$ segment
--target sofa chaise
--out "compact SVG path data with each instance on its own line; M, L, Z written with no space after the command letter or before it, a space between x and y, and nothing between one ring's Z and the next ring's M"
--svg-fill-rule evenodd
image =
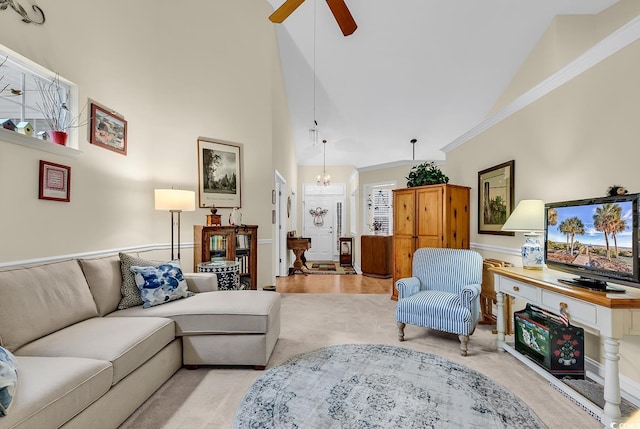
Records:
M15 355L18 369L18 386L11 406L6 416L0 418L0 428L116 428L183 365L247 365L259 368L266 366L280 333L280 295L274 292L260 291L218 291L215 275L204 273L184 274L193 296L146 308L139 305L118 310L122 298L123 271L120 257L116 256L66 261L0 271L0 345Z

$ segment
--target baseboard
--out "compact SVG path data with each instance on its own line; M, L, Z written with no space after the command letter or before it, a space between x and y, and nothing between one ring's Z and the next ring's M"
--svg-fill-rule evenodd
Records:
M622 397L640 408L640 384L626 376L619 374L620 381L621 397ZM586 376L600 384L604 384L604 377L605 369L603 365L596 361L588 357L585 357L585 368Z

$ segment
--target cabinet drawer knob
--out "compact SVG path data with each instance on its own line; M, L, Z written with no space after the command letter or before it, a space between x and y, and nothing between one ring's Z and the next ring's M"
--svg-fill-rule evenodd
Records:
M518 292L520 290L518 286L513 286L513 291Z

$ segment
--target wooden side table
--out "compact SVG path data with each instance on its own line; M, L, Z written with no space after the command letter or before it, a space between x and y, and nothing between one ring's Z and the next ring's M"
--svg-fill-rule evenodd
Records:
M302 237L287 237L287 248L293 251L296 258L293 265L293 273L300 272L306 274L302 269L303 263L304 251L311 248L311 239Z

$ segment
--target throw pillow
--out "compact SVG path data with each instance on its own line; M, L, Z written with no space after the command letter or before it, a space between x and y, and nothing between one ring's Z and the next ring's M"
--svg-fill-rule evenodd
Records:
M165 303L182 298L186 298L194 294L188 291L187 283L181 270L178 259L152 267L144 266L133 266L129 269L135 274L135 282L140 291L141 297L144 303L142 308L147 308Z
M17 386L17 363L15 357L7 350L0 346L0 417L6 416L14 398Z
M129 269L133 266L155 266L162 262L156 261L152 261L140 258L124 253L119 253L121 265L122 282L121 285L121 293L122 297L118 305L118 309L124 309L137 306L144 304L143 299L142 301L140 290L136 284L134 273Z

